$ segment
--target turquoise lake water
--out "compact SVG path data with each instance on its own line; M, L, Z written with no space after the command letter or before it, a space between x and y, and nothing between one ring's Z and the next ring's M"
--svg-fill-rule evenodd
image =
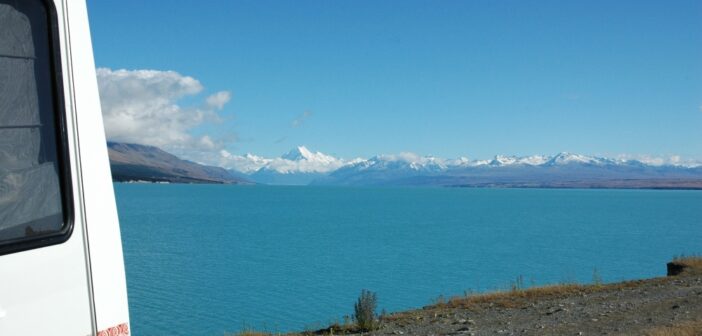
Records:
M248 326L275 332L321 327L352 313L354 302L363 288L377 292L380 310L395 311L427 305L440 296L462 295L466 291L485 291L506 288L521 275L526 285L569 281L592 282L594 268L606 282L665 275L665 263L675 255L702 253L702 191L509 189L293 187L195 185L115 184L125 257L131 322L134 335L222 335Z

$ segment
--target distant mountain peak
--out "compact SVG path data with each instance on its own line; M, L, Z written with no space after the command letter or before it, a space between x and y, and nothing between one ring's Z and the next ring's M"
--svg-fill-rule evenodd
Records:
M544 164L551 165L579 164L602 164L607 162L609 160L584 155L571 153L567 152L562 152L557 154L550 159Z
M518 162L518 158L514 156L496 155L492 161L491 160L490 165L495 166L501 166L510 165L514 164Z
M294 161L305 160L309 160L314 159L315 153L311 152L306 146L298 146L292 149L287 153L281 156L281 158ZM322 154L318 152L317 154Z

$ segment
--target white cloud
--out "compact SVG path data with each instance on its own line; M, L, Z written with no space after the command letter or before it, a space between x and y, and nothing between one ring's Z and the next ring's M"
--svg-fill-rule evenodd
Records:
M625 161L634 160L638 161L645 164L655 166L661 166L668 165L688 167L696 167L701 165L702 163L694 160L684 159L679 155L661 156L648 155L644 154L644 155L621 154L617 156L617 159Z
M308 111L305 111L291 122L291 127L296 128L302 125L306 120L312 116L312 112Z
M247 154L243 156L233 155L227 151L221 151L218 160L218 164L223 167L245 173L252 173L262 168L274 170L280 173L292 173L296 172L309 173L326 173L337 169L345 165L356 161L348 161L318 152L312 152L303 146L301 146L280 157L272 158L265 158L251 154Z
M251 154L247 154L243 156L238 155L234 155L225 150L221 150L217 159L218 165L225 168L234 170L245 173L252 173L267 165L272 160Z
M207 97L206 102L207 106L213 109L220 110L224 107L224 105L230 101L231 97L230 92L226 91L221 91Z
M201 107L183 107L180 102L183 98L196 96L203 91L203 86L197 79L171 71L143 70L114 70L106 68L98 68L97 73L106 133L108 140L152 145L178 152L185 152L191 150L217 150L223 145L219 142L207 135L196 136L191 133L194 128L219 119L216 111L221 110L231 98L231 93L224 91L218 92L206 98Z
M404 162L411 163L421 162L427 159L427 158L411 152L402 152L398 154L380 155L378 157L384 160L389 161L400 161Z
M404 162L409 164L420 165L426 165L431 164L436 165L445 166L447 162L451 162L453 161L431 156L422 156L418 154L410 152L402 152L398 154L391 154L379 155L375 157L378 159L383 161L396 162Z

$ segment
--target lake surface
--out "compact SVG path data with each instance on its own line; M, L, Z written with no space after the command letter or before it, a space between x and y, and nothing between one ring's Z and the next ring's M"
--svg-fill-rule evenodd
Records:
M665 275L665 263L675 255L702 253L702 191L508 189L295 187L193 185L115 184L124 248L132 330L135 335L222 335L248 326L275 332L321 327L353 312L353 303L363 288L377 292L380 310L394 311L427 305L440 296L462 295L466 291L505 289L521 275L526 285L569 281L592 282L594 268L606 282Z

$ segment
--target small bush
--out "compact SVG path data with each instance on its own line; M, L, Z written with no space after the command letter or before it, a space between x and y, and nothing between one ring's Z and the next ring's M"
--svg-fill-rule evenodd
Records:
M368 331L376 328L376 315L375 311L377 307L377 297L375 293L364 289L354 306L354 317L360 329Z
M514 292L522 291L522 290L526 289L525 285L524 284L524 279L522 275L521 275L516 278L516 281L511 283L511 291Z
M598 286L604 285L603 284L603 280L597 268L594 268L593 270L592 281L593 285Z

